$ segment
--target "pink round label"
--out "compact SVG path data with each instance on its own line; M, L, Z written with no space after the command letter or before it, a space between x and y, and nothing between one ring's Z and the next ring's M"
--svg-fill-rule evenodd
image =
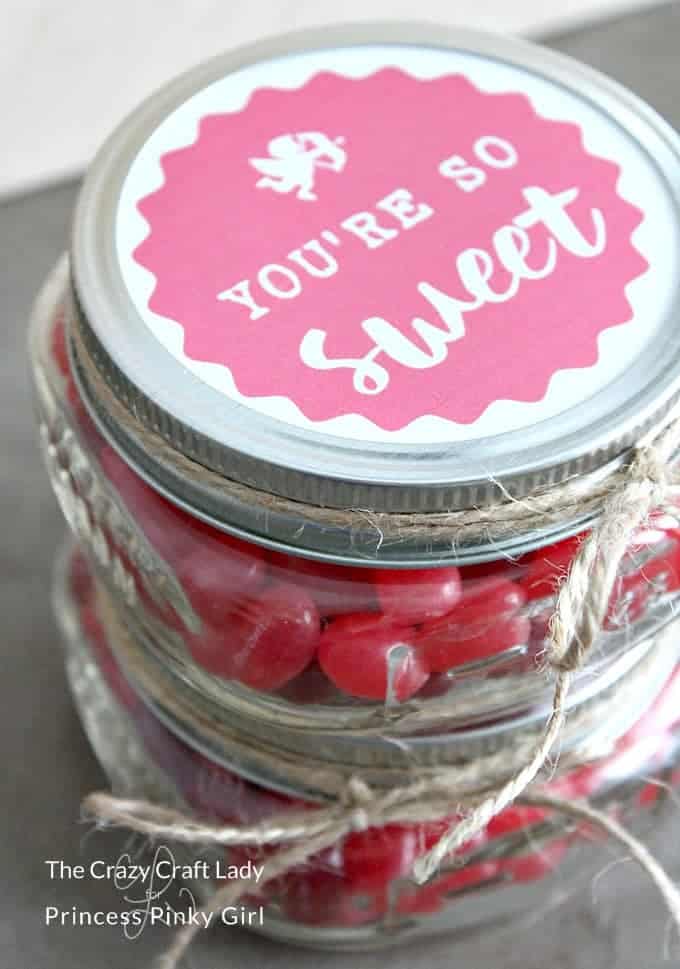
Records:
M240 109L206 114L192 143L160 154L164 184L137 200L137 208L148 224L148 235L134 250L133 259L154 277L148 309L181 325L186 359L226 367L241 398L286 397L311 422L358 414L383 431L398 431L425 415L461 424L475 423L494 401L533 402L543 399L556 372L596 364L600 333L633 317L625 287L649 267L631 239L643 213L618 192L619 165L587 151L579 124L542 117L524 93L484 91L460 72L424 79L390 66L360 78L324 70L293 89L259 87Z

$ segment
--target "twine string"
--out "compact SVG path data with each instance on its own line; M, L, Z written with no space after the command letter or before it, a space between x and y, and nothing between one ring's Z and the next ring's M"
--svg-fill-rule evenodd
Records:
M613 816L597 809L585 802L578 801L574 802L544 793L523 795L522 800L526 804L549 808L576 819L581 819L598 828L627 850L630 856L651 879L662 897L676 927L680 931L680 892L663 867L640 840L635 837Z
M521 797L521 803L549 808L568 817L584 820L602 831L627 850L631 857L652 880L664 901L676 927L680 931L680 893L663 868L644 845L613 817L582 802L574 802L540 793ZM295 847L281 850L269 859L257 886L261 887L302 864L315 854L332 845L335 840L328 834L323 834ZM208 902L200 911L206 914L218 913L228 906L233 905L246 894L253 880L243 879L226 884L215 892ZM159 969L176 969L200 928L197 924L189 923L176 933L170 948L159 959Z

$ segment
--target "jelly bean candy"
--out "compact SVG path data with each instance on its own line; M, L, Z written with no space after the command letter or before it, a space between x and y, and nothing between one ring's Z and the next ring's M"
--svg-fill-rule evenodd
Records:
M354 696L377 700L394 699L402 702L417 692L427 681L429 674L421 652L414 648L412 634L407 630L395 628L387 618L368 613L341 617L333 621L323 632L318 654L319 664L331 681L340 689Z
M423 651L426 663L432 672L442 672L495 656L515 646L527 644L530 636L530 621L518 612L525 600L524 592L517 584L502 578L481 580L464 591L460 603L445 617L423 625L417 636L417 647Z
M374 577L376 592L382 612L394 622L407 625L420 623L448 614L461 598L461 581L459 569L453 567L413 570L376 570Z
M320 619L313 601L293 586L280 583L265 587L260 595L237 604L224 624L217 629L208 625L200 634L186 638L189 648L195 660L208 671L225 679L234 679L255 689L272 690L280 688L304 670L314 657L320 639Z
M181 557L174 570L193 609L204 622L219 627L225 622L233 609L235 600L250 597L266 584L267 568L264 558L238 540L205 527L202 531L204 541L196 541Z

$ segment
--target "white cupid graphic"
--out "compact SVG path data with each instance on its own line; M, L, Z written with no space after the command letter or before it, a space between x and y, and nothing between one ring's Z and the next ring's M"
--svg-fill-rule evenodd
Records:
M301 200L314 201L317 197L313 191L316 168L326 168L338 173L343 169L347 157L343 146L344 138L340 137L333 139L319 132L302 132L304 133L279 135L268 142L269 158L249 158L250 164L264 176L256 183L258 188L269 188L279 193L289 193L296 190L296 197Z

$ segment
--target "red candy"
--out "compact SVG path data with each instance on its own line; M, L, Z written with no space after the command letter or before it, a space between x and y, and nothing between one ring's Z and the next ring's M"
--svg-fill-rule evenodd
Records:
M448 614L458 602L461 596L461 581L459 569L452 567L445 568L392 570L375 570L374 581L377 595L382 611L396 623L403 624L416 624Z
M423 651L427 664L432 672L445 672L450 669L497 655L514 646L528 643L531 625L525 617L517 614L525 600L524 592L518 585L503 578L489 578L477 581L467 589L463 585L463 595L458 605L445 617L424 625L418 636L417 645Z
M459 603L447 617L450 621L469 628L482 624L487 625L495 619L516 613L526 603L526 596L518 584L501 577L482 579L463 587L463 594Z
M552 545L547 548L539 549L529 554L523 561L526 567L525 573L520 583L527 597L531 601L555 595L561 582L565 577L584 535L577 535Z
M268 571L265 558L256 547L225 534L190 516L157 493L126 465L110 447L105 446L100 455L102 467L130 511L140 523L149 540L159 554L172 567L194 611L209 628L205 645L209 655L219 643L222 628L231 618L236 600L251 597L265 585Z
M226 621L236 599L250 597L265 584L267 571L264 559L257 556L243 543L206 527L202 529L202 541L197 541L194 547L187 551L176 568L176 573L193 608L202 620L219 628Z
M421 640L419 644L424 653L426 663L432 672L442 672L496 656L514 646L526 645L529 639L530 623L524 616L502 618L492 624L483 632L471 634L463 628L448 627Z
M282 905L287 916L295 922L313 925L343 923L346 908L345 887L341 873L319 869L303 873L292 873L282 879L283 883L280 887Z
M170 563L175 563L190 544L191 519L156 492L126 464L110 446L106 445L102 448L99 458L103 471L118 493L158 553Z
M666 792L663 786L654 782L648 782L636 796L636 806L648 809L654 806L662 797Z
M464 585L483 579L498 579L502 578L511 581L516 581L522 574L522 567L519 562L511 559L504 558L497 560L493 560L481 563L466 565L461 568L461 578Z
M539 880L557 868L568 850L570 842L569 838L557 838L544 844L538 849L519 856L502 859L497 863L499 872L509 877L516 882L525 882Z
M464 584L461 598L457 605L445 617L424 626L424 631L456 627L471 633L485 631L499 619L513 615L525 604L526 598L522 589L515 583L503 578L484 578L469 584Z
M431 914L440 910L445 903L443 890L438 883L433 882L422 886L406 884L402 887L396 902L396 909L397 913L406 915Z
M644 614L654 596L660 592L677 590L680 586L680 547L675 536L678 525L672 516L659 514L650 519L649 524L637 531L622 564L624 573L617 579L604 628L614 629L637 620ZM585 536L577 535L549 547L530 553L524 560L526 571L520 583L530 601L555 596ZM668 548L659 548L650 560L638 568L631 560L631 555L663 545L664 540L670 543Z
M531 826L544 820L547 814L544 808L529 805L523 806L514 805L505 809L492 819L487 826L487 834L490 839L499 838Z
M325 618L357 612L377 611L377 603L371 570L331 564L290 556L280 556L272 553L270 556L275 574L283 580L299 585L313 598L321 616Z
M52 328L51 335L50 351L53 359L61 375L67 377L70 375L70 364L67 345L64 315L60 313Z
M344 870L348 880L356 889L373 890L386 887L392 880L409 875L419 852L419 841L416 829L412 826L391 824L380 828L370 828L365 831L352 833L344 840L343 853Z
M393 698L402 702L417 692L427 681L429 673L421 652L413 648L413 637L408 631L396 629L386 618L368 613L352 615L336 619L323 631L318 656L319 665L337 687L354 696L378 700L386 700L391 685Z
M280 583L265 588L258 597L247 599L235 606L222 627L216 629L209 626L201 633L189 639L189 648L197 662L210 672L226 679L234 679L255 689L272 690L279 688L303 671L314 657L320 635L320 618L312 600L294 587Z

